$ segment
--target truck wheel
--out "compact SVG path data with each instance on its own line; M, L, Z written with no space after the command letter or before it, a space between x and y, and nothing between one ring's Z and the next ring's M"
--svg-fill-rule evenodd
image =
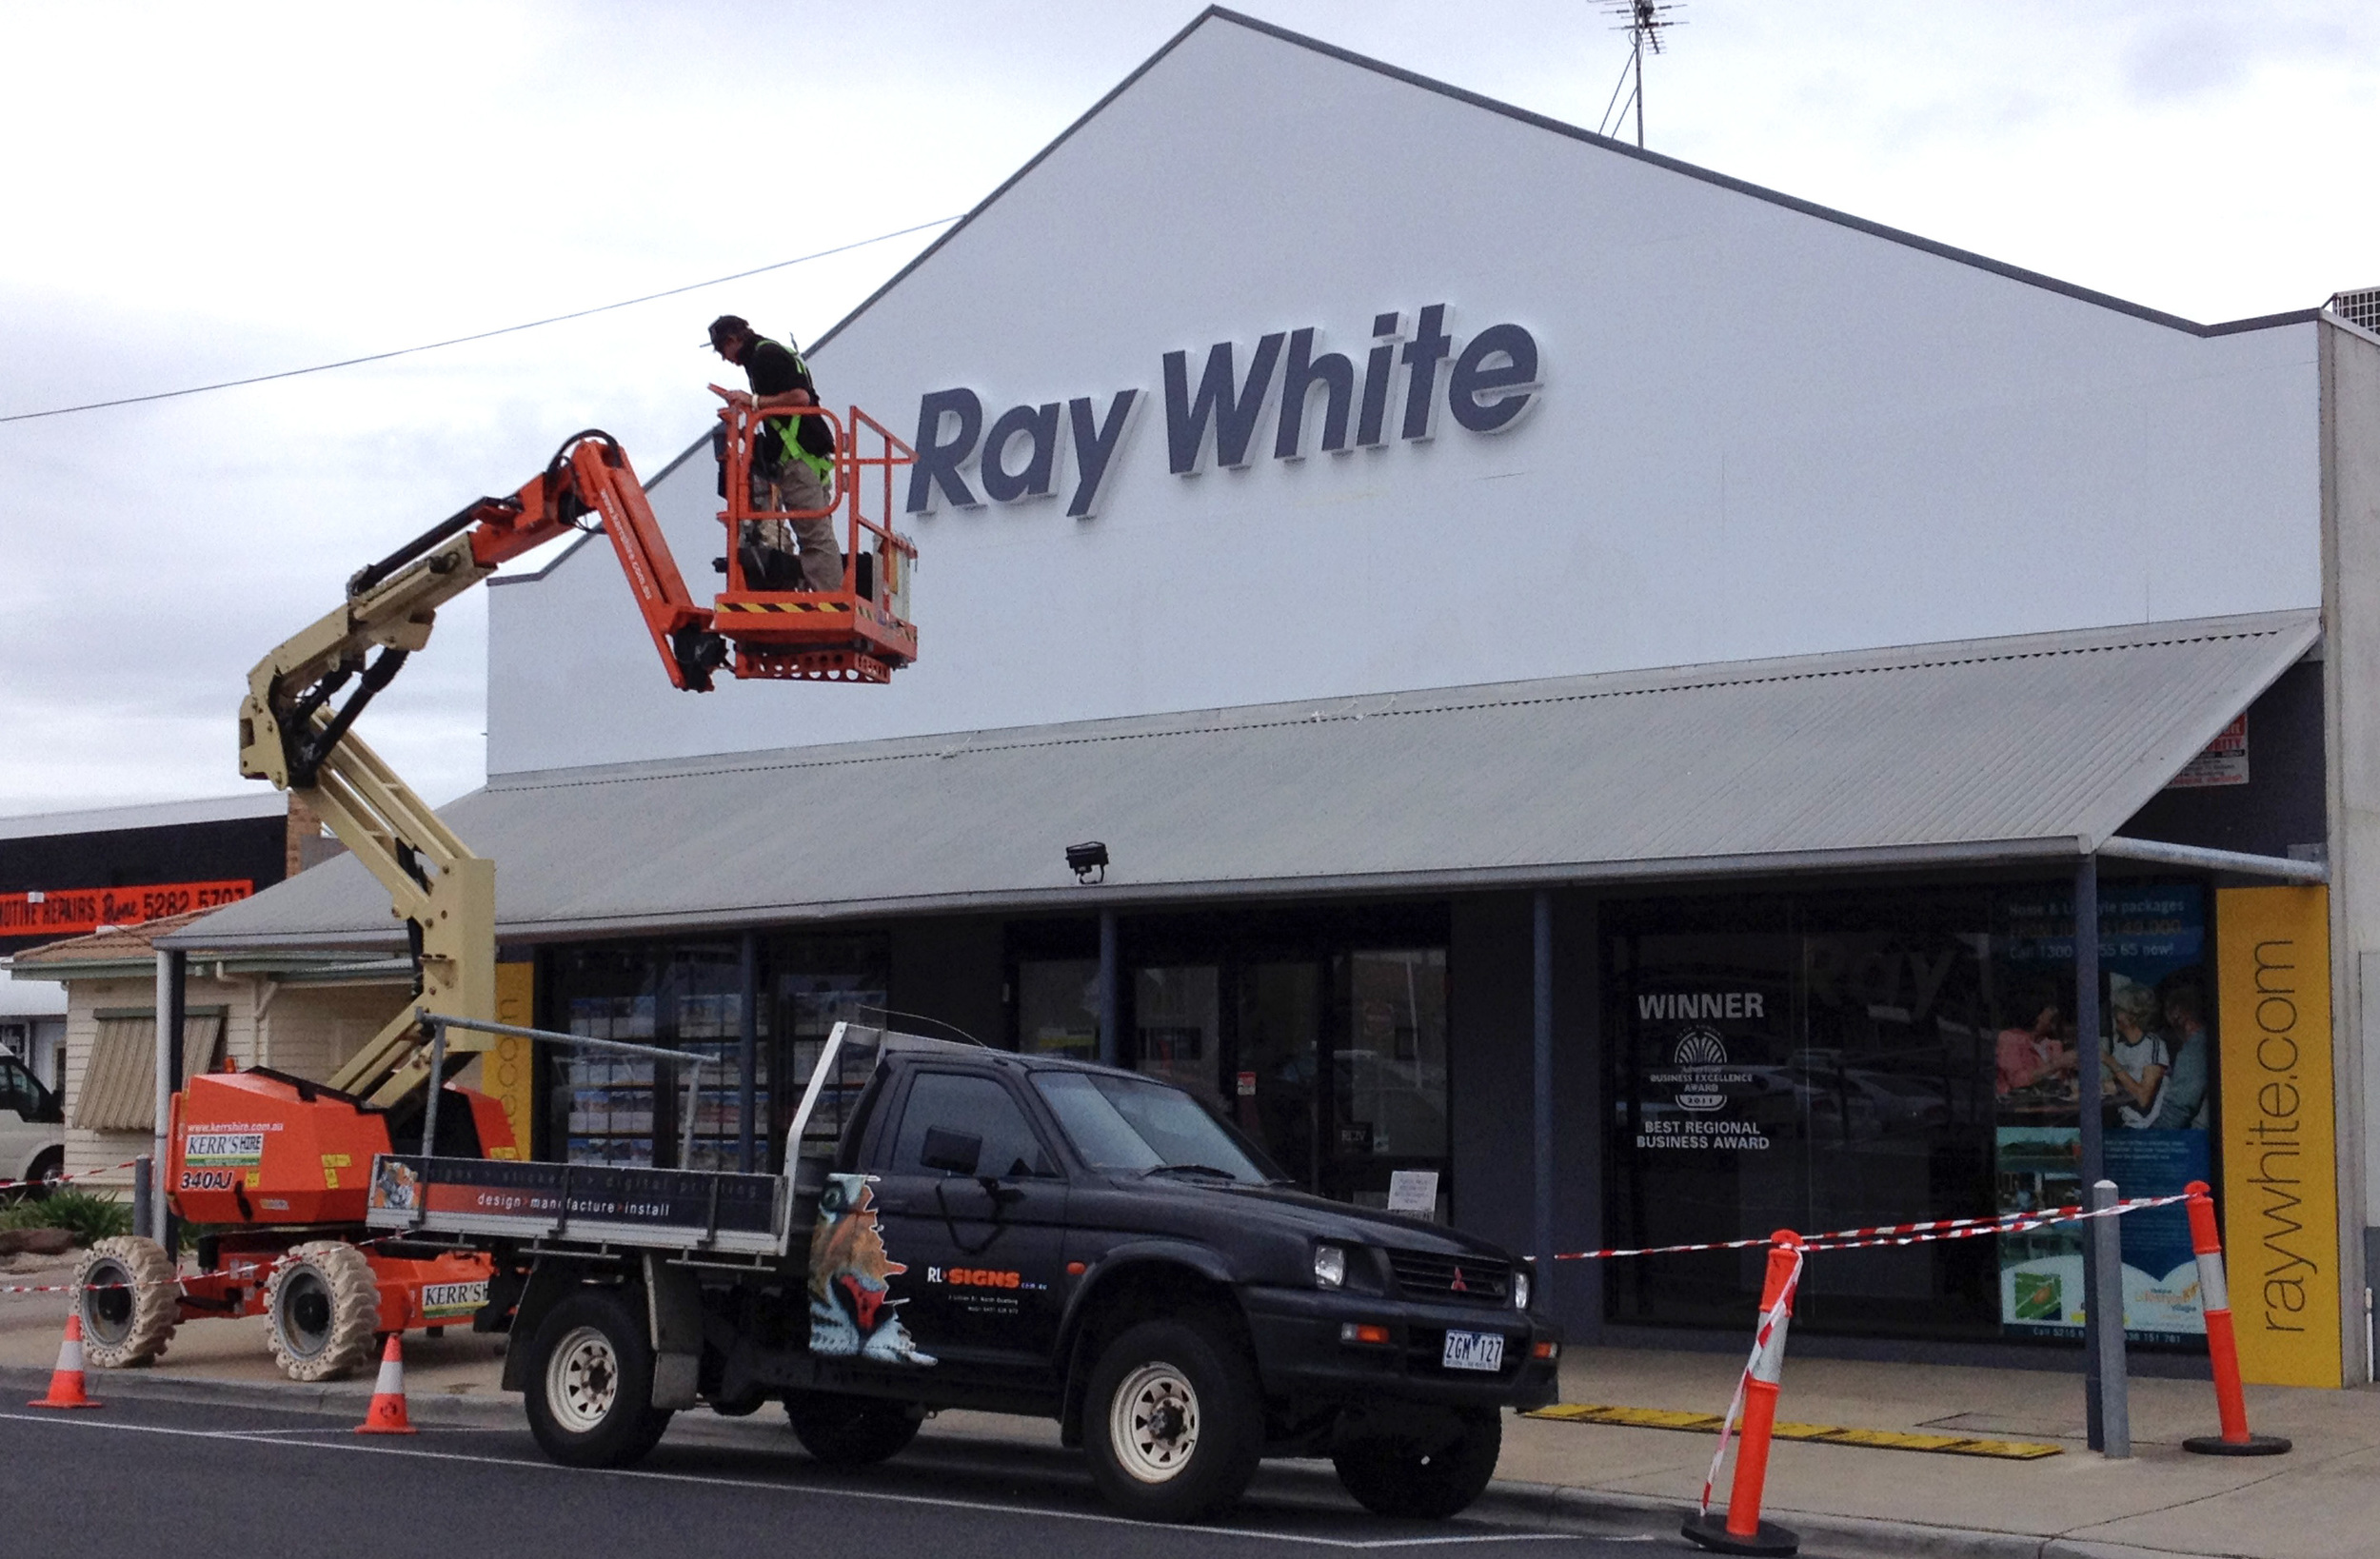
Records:
M1221 1512L1237 1501L1254 1473L1262 1450L1262 1402L1250 1364L1217 1327L1193 1321L1159 1320L1133 1326L1104 1350L1091 1374L1084 1405L1084 1437L1093 1479L1111 1505L1136 1519L1191 1522Z
M833 1468L859 1468L883 1462L906 1448L918 1433L922 1421L902 1403L824 1391L795 1391L785 1394L785 1409L792 1430L805 1450L820 1463Z
M50 1149L38 1155L30 1168L21 1194L23 1199L29 1201L44 1200L65 1184L62 1149Z
M642 1459L662 1439L673 1413L650 1407L654 1362L644 1320L616 1291L585 1288L557 1304L540 1327L533 1346L526 1405L533 1436L550 1458L564 1465L589 1468L625 1468Z
M179 1312L174 1264L156 1242L141 1236L120 1235L100 1239L83 1256L74 1277L87 1362L100 1368L118 1369L149 1363L162 1356L178 1325Z
M293 1247L267 1281L266 1303L270 1322L269 1348L278 1365L292 1381L313 1382L343 1378L372 1358L380 1304L376 1275L362 1250L341 1242L321 1240Z
M1501 1418L1494 1410L1466 1410L1453 1416L1448 1436L1427 1444L1404 1437L1357 1440L1334 1452L1333 1463L1343 1486L1365 1509L1383 1516L1443 1520L1468 1508L1488 1486L1500 1453Z

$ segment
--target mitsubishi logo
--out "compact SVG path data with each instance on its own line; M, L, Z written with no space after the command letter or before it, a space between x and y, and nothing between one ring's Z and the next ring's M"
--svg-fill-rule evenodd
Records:
M1467 1293L1468 1289L1459 1267L1456 1267L1450 1288L1452 1293Z

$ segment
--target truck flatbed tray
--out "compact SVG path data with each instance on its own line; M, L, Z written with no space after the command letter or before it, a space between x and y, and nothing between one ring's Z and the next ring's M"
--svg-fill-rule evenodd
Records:
M375 1157L366 1221L375 1229L433 1232L743 1253L781 1254L785 1250L789 1206L785 1180L775 1175L691 1170L384 1154Z

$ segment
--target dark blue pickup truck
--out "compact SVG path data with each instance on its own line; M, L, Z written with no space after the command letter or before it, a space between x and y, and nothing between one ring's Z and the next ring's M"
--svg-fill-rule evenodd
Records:
M1553 1401L1559 1336L1532 1308L1532 1271L1492 1245L1421 1219L1350 1207L1291 1189L1248 1140L1180 1089L1132 1073L843 1024L815 1050L780 1176L393 1155L376 1162L370 1221L408 1242L469 1244L496 1256L497 1272L477 1327L512 1333L504 1384L524 1393L532 1431L548 1454L572 1465L626 1466L652 1449L676 1411L700 1405L735 1416L782 1401L800 1443L823 1463L861 1466L899 1453L929 1412L969 1409L1056 1418L1117 1509L1153 1520L1199 1520L1231 1506L1263 1456L1329 1456L1353 1495L1375 1512L1448 1517L1478 1497L1497 1465L1502 1411Z

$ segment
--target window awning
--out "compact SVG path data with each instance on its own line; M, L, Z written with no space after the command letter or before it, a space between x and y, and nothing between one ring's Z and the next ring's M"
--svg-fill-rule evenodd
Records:
M153 1014L100 1014L80 1084L72 1090L74 1104L71 1125L78 1130L155 1131L156 1048L157 1021ZM226 1016L221 1012L185 1014L182 1084L213 1068L220 1056Z
M497 860L500 937L529 940L954 911L1077 910L1260 896L1410 892L2077 857L2098 848L2319 638L2319 614L2310 610L1187 713L499 777L442 813L474 849ZM387 899L352 858L338 858L168 936L164 946L394 946ZM1101 839L1113 858L1102 886L1079 887L1062 860L1067 843ZM723 697L835 696L832 691L736 688Z

